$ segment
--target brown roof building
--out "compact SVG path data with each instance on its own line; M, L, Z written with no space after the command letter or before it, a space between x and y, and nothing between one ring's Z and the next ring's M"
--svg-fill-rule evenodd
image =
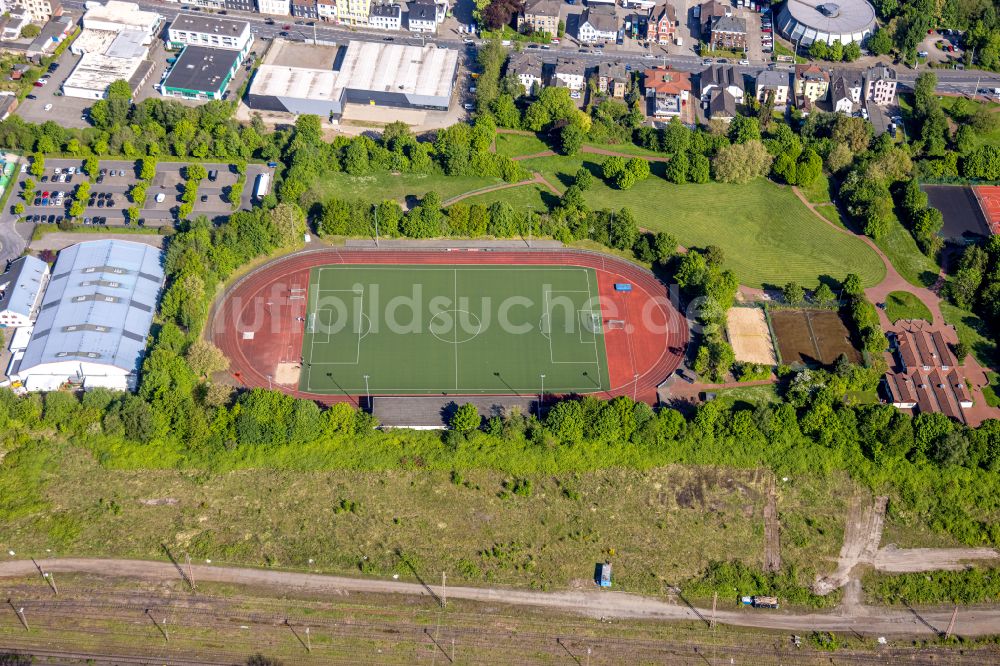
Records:
M966 421L962 411L974 405L963 373L941 332L914 322L908 322L889 333L890 345L896 367L885 375L884 384L893 405L903 409L915 409L922 412L940 412L961 422Z

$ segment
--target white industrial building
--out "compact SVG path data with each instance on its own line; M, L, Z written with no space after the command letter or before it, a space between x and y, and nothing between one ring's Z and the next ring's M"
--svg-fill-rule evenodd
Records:
M179 14L169 26L167 36L167 45L172 48L182 48L188 45L239 51L244 57L249 52L254 39L249 22L205 15Z
M14 328L30 326L37 314L49 275L48 265L40 259L30 256L24 256L12 262L4 273L0 275L0 328Z
M23 351L17 352L9 373L12 388L23 391L45 391L56 390L66 385L85 388L103 387L119 390L134 390L146 347L146 341L164 278L160 250L148 245L129 241L101 240L80 243L61 251L55 265L30 337Z
M341 115L347 103L381 106L446 110L450 102L458 66L458 51L453 49L373 42L351 41L330 57L330 68L299 67L267 62L258 68L247 97L248 106L253 109L301 114L315 114L323 118ZM281 40L276 40L268 54L280 53L287 48Z
M71 52L83 56L62 86L62 91L67 96L98 100L104 98L111 83L120 79L128 81L132 90L137 91L153 70L153 64L147 59L149 48L162 23L162 16L154 12L141 10L136 3L109 0L106 4L88 3L89 7L83 17L83 30L70 46Z

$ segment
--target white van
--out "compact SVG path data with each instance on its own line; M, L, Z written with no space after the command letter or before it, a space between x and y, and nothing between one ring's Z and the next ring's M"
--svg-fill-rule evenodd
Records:
M155 200L158 203L162 203L165 199L165 194L161 192L156 195Z

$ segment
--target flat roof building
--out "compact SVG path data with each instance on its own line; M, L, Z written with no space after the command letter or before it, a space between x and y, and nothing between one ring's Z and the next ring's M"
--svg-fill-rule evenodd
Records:
M195 46L186 46L171 68L161 85L161 93L165 96L183 97L192 99L219 100L223 99L228 85L239 68L241 60L239 52L225 49L218 49Z
M145 244L116 240L100 240L80 243L61 251L52 272L32 334L21 358L12 369L12 387L29 391L50 391L68 385L85 388L102 387L120 390L134 390L146 347L146 341L164 278L160 250Z
M0 328L12 328L30 326L36 317L49 275L48 265L40 259L30 256L23 256L11 263L6 271L0 275Z
M269 51L267 62L258 68L247 97L247 104L254 109L303 114L313 114L324 117L341 115L347 103L408 108L447 109L450 103L458 65L458 50L378 42L351 41L335 50L321 64L312 56L310 64L327 66L300 67L276 63L283 51L291 52L298 48L306 49L301 60L308 61L317 47L293 45L277 39Z
M200 14L199 15L182 13L177 16L168 28L167 42L173 49L189 45L235 50L247 55L254 40L249 22Z
M163 18L160 14L150 11L144 11L135 3L116 0L109 0L103 5L91 2L86 3L88 7L82 18L82 23L84 30L93 30L119 32L126 30L135 30L145 33L151 37L155 35Z
M128 81L133 94L137 91L149 76L153 69L153 62L138 57L122 58L91 52L83 55L75 68L62 85L62 91L67 96L98 100L103 99L107 94L108 87L115 81L120 79Z

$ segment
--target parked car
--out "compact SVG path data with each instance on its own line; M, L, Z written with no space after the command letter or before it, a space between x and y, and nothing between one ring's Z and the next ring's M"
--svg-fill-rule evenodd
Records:
M201 195L200 201L202 202L200 203L207 203L208 199L208 196L206 195Z
M51 110L53 106L52 103L47 103L43 108L44 111L47 112Z
M464 105L463 103L463 108L468 111L471 111L475 109L475 105L471 103L465 103Z

